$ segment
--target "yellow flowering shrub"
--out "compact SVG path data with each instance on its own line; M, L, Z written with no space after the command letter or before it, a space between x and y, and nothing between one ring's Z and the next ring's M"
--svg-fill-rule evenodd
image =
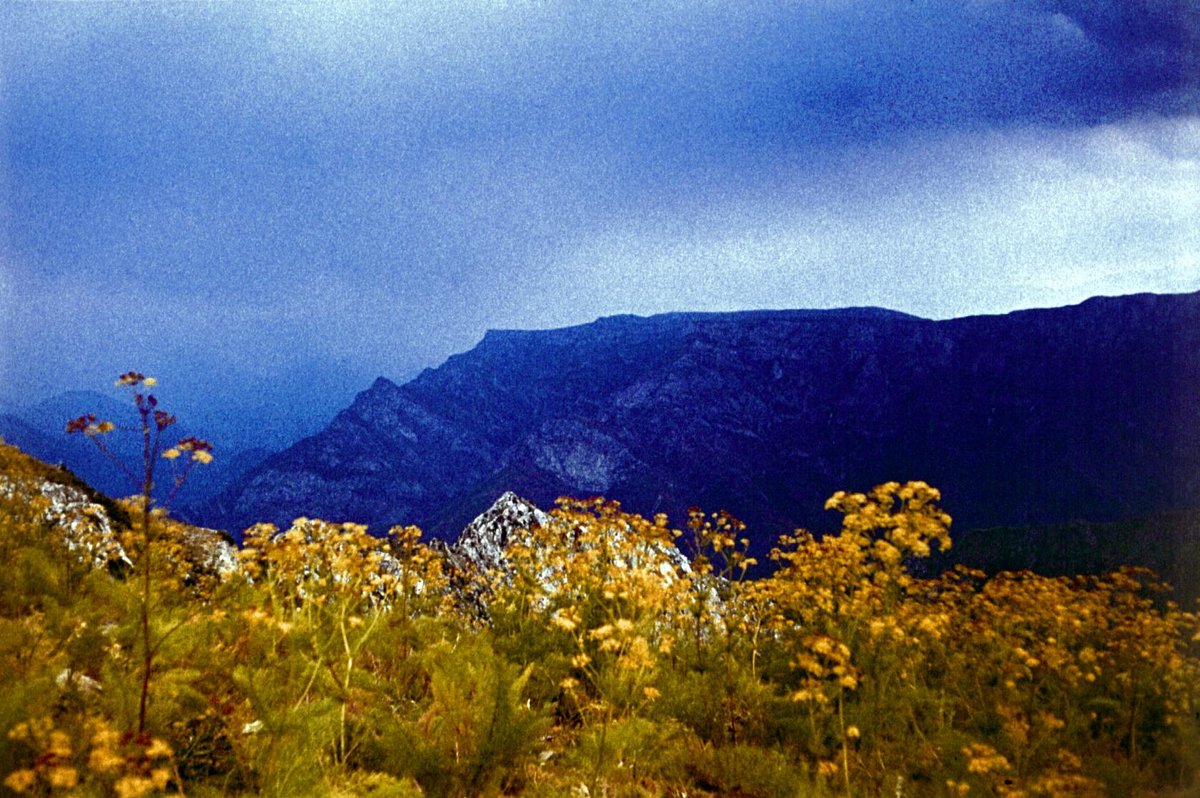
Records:
M950 522L933 487L917 482L833 495L827 506L843 514L839 532L819 537L800 530L780 539L768 570L748 557L749 534L733 516L692 511L680 531L602 499L562 500L544 525L516 531L499 571L450 577L442 554L410 526L377 537L363 526L301 518L282 531L266 524L247 529L236 572L219 574L197 568L190 550L202 537L143 499L104 504L113 534L69 539L58 533L41 485L68 477L0 445L0 673L0 782L6 795L73 795L718 796L1071 796L1184 794L1195 787L1200 756L1200 627L1195 614L1173 605L1150 573L1132 568L1101 576L1060 577L954 569L930 579L912 575L910 562L948 547ZM169 461L202 464L208 450L183 443L162 452ZM111 432L99 420L83 418L78 432L101 438ZM141 718L147 640L151 651L149 702ZM149 555L155 566L148 593L141 569Z

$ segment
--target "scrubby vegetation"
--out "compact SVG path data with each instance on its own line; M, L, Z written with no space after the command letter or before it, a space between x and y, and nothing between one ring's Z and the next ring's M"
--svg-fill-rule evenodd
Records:
M0 738L0 777L9 792L30 795L217 795L530 796L1104 795L1195 794L1200 748L1200 637L1197 617L1168 602L1148 572L1127 569L1101 577L1046 577L1025 573L985 574L963 568L921 580L906 564L949 545L949 518L938 508L939 492L923 483L884 484L867 493L837 493L828 504L843 514L842 532L818 540L800 531L779 541L772 575L755 579L741 525L729 515L694 512L681 532L601 500L561 501L548 524L517 535L497 573L449 573L444 558L409 526L375 538L362 527L300 518L286 531L260 525L247 531L238 569L218 578L197 573L179 543L187 528L146 512L144 499L125 502L123 533L132 571L97 567L95 553L50 519L38 485L54 476L42 465L5 446L0 449Z

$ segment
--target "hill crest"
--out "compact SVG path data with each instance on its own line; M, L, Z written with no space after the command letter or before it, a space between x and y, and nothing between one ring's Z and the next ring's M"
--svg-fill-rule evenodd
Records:
M286 522L295 513L382 525L414 522L448 539L507 489L546 507L557 496L603 493L641 514L666 511L678 519L689 504L727 510L747 520L759 542L793 528L829 523L811 510L836 489L862 487L891 479L922 479L943 488L951 513L968 527L1095 520L1100 521L1200 505L1200 447L1190 445L1200 428L1200 294L1096 298L1075 306L937 321L886 311L775 311L609 318L553 331L491 331L477 346L401 385L380 378L342 411L326 429L269 459L200 511L199 520L235 528L259 520Z

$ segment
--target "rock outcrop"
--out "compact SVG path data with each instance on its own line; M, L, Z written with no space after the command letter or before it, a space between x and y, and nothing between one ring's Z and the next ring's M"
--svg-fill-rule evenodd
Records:
M61 536L69 552L78 552L91 567L104 568L118 575L129 574L134 568L133 560L122 542L122 537L131 530L131 519L121 504L99 493L68 471L43 463L12 446L0 443L0 501L7 501L32 513L40 527ZM188 572L194 578L211 577L222 578L238 568L237 548L233 540L223 531L170 523Z

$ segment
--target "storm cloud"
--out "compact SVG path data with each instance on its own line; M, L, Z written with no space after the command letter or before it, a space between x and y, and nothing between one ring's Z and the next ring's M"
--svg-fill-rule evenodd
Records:
M0 400L85 385L134 366L245 399L306 374L339 372L365 384L377 373L400 378L473 344L487 328L561 326L612 313L876 304L938 318L1071 302L1099 293L1200 290L1200 10L1184 2L831 1L799 4L479 2L420 5L8 4L0 12L3 28L0 284Z

